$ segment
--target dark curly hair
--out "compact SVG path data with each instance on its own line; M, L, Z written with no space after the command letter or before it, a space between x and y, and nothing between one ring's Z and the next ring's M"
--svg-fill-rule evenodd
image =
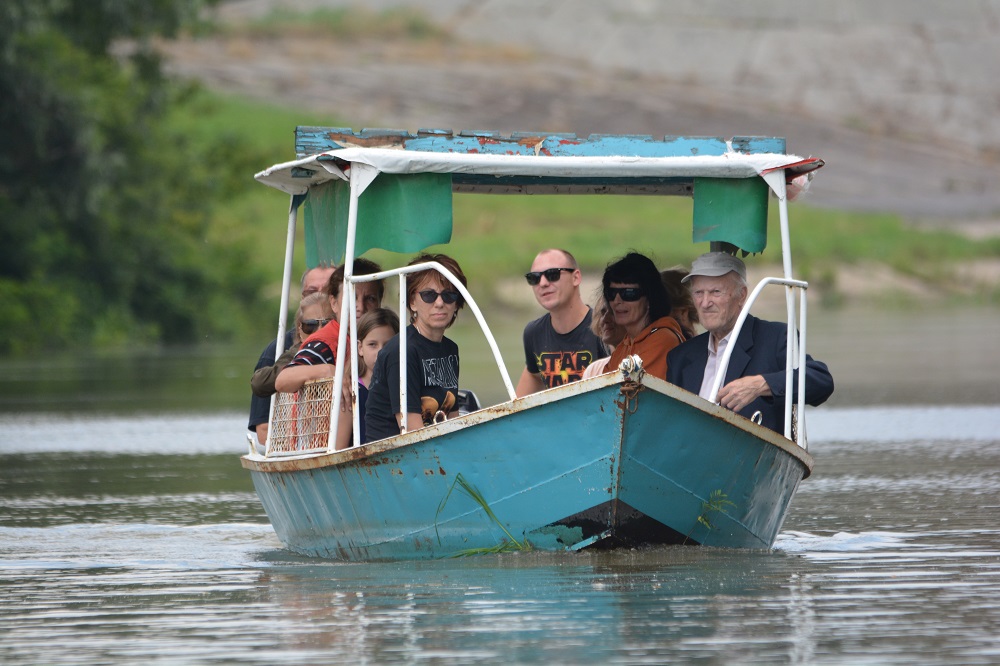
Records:
M672 307L670 298L662 282L660 274L652 260L645 256L636 252L630 252L623 257L609 264L603 274L602 283L605 290L613 282L628 284L638 284L646 297L649 305L649 320L647 324L670 314Z

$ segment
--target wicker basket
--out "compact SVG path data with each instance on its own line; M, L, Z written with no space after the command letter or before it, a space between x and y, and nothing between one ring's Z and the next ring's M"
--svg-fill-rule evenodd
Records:
M268 449L268 453L303 452L327 450L329 441L333 378L307 381L297 393L278 393L273 416L270 423Z

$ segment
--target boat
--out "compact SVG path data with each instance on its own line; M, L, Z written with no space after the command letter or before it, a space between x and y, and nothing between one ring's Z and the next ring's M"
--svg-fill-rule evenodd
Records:
M757 254L765 248L768 202L778 202L783 275L765 278L751 291L737 328L764 288L784 290L789 332L784 433L775 432L643 371L639 357L629 357L613 372L517 398L487 321L471 294L455 280L491 349L509 399L411 432L337 451L333 437L340 414L340 386L347 371L357 378L357 354L345 345L357 329L353 307L343 309L338 358L352 360L338 365L333 381L309 383L298 394L282 395L273 402L270 436L263 448L252 442L241 460L279 538L288 549L304 555L350 561L427 559L516 550L571 551L684 544L731 548L771 549L798 486L814 469L806 443L804 373L797 373L799 404L792 405L793 368L805 366L807 283L793 277L787 201L824 161L786 154L784 139L771 137L669 137L477 132L374 130L299 126L296 130L297 158L257 172L255 179L290 196L281 313L287 312L297 225L303 210L307 266L323 259L345 262L344 303L352 303L356 283L377 278L400 279L400 293L405 295L406 266L367 276L353 276L353 259L374 247L410 254L450 239L452 193L693 196L693 239L714 249Z

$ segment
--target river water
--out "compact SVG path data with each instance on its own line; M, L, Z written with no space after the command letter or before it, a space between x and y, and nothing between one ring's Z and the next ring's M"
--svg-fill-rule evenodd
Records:
M972 351L947 351L948 364L930 355L910 374L887 369L902 351L858 349L858 340L877 341L881 324L869 320L816 337L816 355L830 361L838 382L836 401L807 413L815 474L802 483L773 551L730 551L688 547L564 555L531 553L412 563L342 563L298 557L281 548L238 461L246 414L189 377L243 375L226 357L146 359L142 372L120 359L58 363L32 375L23 364L2 363L0 434L0 664L21 664L421 663L1000 664L1000 402L987 377L998 361L981 351L996 350L987 312ZM907 348L920 346L897 332L899 321L885 338ZM142 389L142 381L184 391L185 401L158 388ZM116 363L132 370L119 377Z

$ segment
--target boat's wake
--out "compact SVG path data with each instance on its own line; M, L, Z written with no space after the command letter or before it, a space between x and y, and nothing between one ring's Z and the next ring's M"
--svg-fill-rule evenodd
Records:
M775 549L783 552L808 554L828 552L860 552L893 548L897 548L912 535L892 532L862 532L858 533L840 532L828 535L791 531L786 531L779 534L774 545Z

